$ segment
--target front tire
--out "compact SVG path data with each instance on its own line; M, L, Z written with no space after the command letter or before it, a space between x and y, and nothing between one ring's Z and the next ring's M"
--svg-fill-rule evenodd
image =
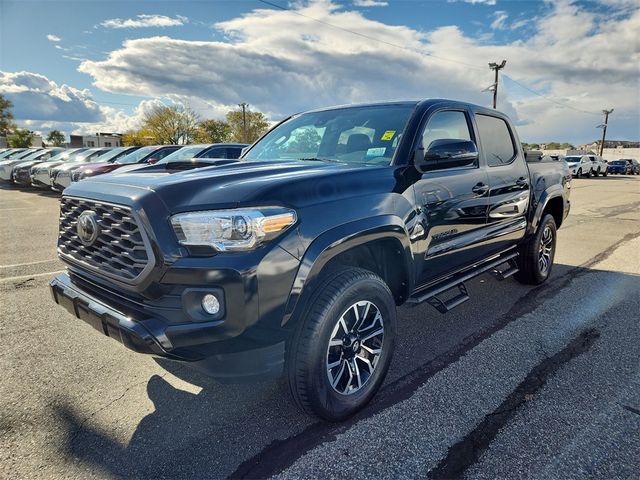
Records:
M386 283L371 271L353 267L343 267L326 274L309 300L288 349L287 360L287 371L290 390L295 403L303 412L331 421L341 421L356 413L370 401L380 387L387 373L395 346L396 328L396 307L394 299Z
M582 169L579 169L577 172L577 176L579 179L582 175Z
M555 221L552 215L546 214L542 219L535 234L521 247L517 261L519 270L514 276L520 283L532 285L537 285L542 283L547 280L552 270L556 244L557 232Z

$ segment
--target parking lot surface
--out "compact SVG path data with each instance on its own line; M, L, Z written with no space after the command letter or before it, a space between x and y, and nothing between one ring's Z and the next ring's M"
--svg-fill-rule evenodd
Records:
M0 191L0 304L2 308L0 364L0 478L329 478L515 478L633 478L640 469L640 177L612 176L572 181L572 212L559 232L556 262L550 281L540 287L527 287L508 279L499 283L486 274L468 284L471 300L444 316L429 306L402 307L399 312L399 342L391 369L382 390L365 410L343 424L328 424L299 414L289 399L284 380L241 385L222 385L185 367L131 352L68 314L50 300L46 282L65 266L56 258L58 199L47 193L3 187Z

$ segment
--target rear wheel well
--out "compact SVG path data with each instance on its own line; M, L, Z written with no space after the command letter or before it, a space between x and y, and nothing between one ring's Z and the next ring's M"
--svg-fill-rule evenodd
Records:
M389 238L373 241L353 247L335 256L326 264L325 269L337 266L350 266L362 268L373 272L377 275L387 284L393 295L397 305L401 304L408 298L408 273L402 244L396 239Z
M551 214L555 221L557 227L561 227L560 226L563 220L564 206L562 197L556 197L549 200L542 213L542 217L546 214Z

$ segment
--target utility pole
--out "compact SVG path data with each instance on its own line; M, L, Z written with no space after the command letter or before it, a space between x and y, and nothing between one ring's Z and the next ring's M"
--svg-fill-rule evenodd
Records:
M608 116L615 110L613 109L608 110L604 109L602 111L605 116L605 119L604 124L598 126L598 127L603 129L602 140L600 146L599 156L602 157L606 135L608 120Z
M247 134L246 113L246 109L249 105L245 102L241 103L237 105L242 108L243 131L243 142L246 143L247 141Z
M493 88L493 108L496 109L497 105L497 99L499 71L504 68L506 64L506 60L503 60L500 65L494 62L488 64L490 69L495 71L495 78Z

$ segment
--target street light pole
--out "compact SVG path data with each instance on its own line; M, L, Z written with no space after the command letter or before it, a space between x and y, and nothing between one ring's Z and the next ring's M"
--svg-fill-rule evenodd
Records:
M600 146L599 156L602 157L606 135L608 119L609 114L613 112L615 110L613 109L608 110L604 109L602 111L605 116L605 120L603 125L602 126L603 130L602 139Z
M498 88L499 70L503 69L506 64L506 60L504 60L499 64L493 62L489 63L490 69L495 71L495 78L493 87L493 109L497 109L497 96Z
M245 102L241 102L243 103L238 104L242 109L243 130L243 143L246 143L247 137L246 113L246 109L249 105Z

